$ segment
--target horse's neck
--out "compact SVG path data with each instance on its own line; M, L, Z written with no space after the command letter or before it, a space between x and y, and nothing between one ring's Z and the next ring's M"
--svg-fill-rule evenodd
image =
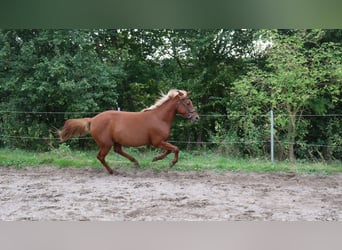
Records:
M176 115L176 104L175 100L170 100L168 101L154 110L155 114L156 115L162 120L166 122L171 125Z

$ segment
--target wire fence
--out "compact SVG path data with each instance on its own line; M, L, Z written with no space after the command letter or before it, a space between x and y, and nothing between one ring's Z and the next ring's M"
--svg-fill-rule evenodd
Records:
M208 141L170 140L171 143L177 144L200 145L223 145L246 144L266 144L271 142L271 136L269 140L240 140L236 141L232 140L230 141L224 140ZM91 115L93 116L101 112L73 112L51 111L27 111L5 110L0 110L0 115L2 116L5 114L22 114L43 116L44 115ZM224 118L228 119L232 117L260 117L265 119L270 117L270 114L199 114L201 119L218 118ZM58 140L58 138L50 135L42 136L16 135L10 135L0 134L0 138L7 139L14 139L47 140ZM295 144L310 147L333 148L342 148L342 145L338 144L337 145L317 144L301 142L297 142L279 141L279 140L274 143L285 145ZM315 117L334 117L338 118L342 117L342 114L324 114L320 115L306 114L302 114L294 116L298 117L306 118ZM81 137L74 140L92 140L92 137ZM284 117L285 116L290 117L291 115L278 114L274 114L274 118L279 117Z
M205 145L223 145L244 144L251 144L270 143L270 141L269 140L259 141L261 140L256 141L252 140L244 141L224 141L226 140L220 141L185 141L173 140L169 140L170 143L181 144ZM0 138L21 139L45 140L52 140L59 141L59 138L55 137L43 136L39 137L31 136L25 136L17 135L19 136L4 135L0 135ZM310 147L316 147L337 148L342 148L342 145L333 145L319 144L315 144L299 142L291 143L293 142L282 141L278 141L275 143L278 143L286 145L295 144L299 144L304 145ZM72 138L69 140L93 140L92 137L80 137L78 138Z
M7 110L0 110L0 114L6 114L4 113L11 114L98 114L102 112L103 111L77 111L73 112L63 111L27 111ZM269 117L269 113L265 113L267 114L199 114L200 117L254 117L252 116L259 117ZM342 117L342 114L300 114L294 115L280 114L276 114L275 112L274 116L285 116L306 117Z
M102 112L89 111L85 111L83 112L79 111L75 112L57 111L26 111L6 110L0 110L0 114L53 114L91 114L95 115L100 113ZM269 114L199 114L200 117L228 117L226 118L233 117L269 117ZM320 114L322 115L314 114L299 114L295 115L275 114L274 117L279 116L300 117L342 117L342 114Z

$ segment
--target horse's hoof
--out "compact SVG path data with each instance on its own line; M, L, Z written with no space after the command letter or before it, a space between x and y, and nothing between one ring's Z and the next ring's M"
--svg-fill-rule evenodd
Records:
M119 172L118 172L114 170L115 171L112 170L110 171L108 171L110 175L119 175Z
M169 163L169 168L171 168L177 163L173 161Z

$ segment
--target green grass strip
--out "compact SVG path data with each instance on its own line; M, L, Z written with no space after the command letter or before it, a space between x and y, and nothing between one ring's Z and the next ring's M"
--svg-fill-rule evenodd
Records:
M262 159L232 158L227 155L204 150L202 151L181 151L179 161L172 169L179 171L224 171L279 172L313 173L322 174L327 174L342 173L342 163L338 161L330 163L322 162L296 161L297 162L280 161L275 163L274 166L268 160ZM47 165L59 167L102 167L101 163L96 159L97 151L81 151L71 150L67 145L60 145L60 147L47 152L33 152L16 149L15 150L7 149L0 149L0 166L13 166L19 168L30 166L36 166ZM168 165L174 154L170 154L166 159L152 163L152 158L161 152L156 150L129 148L125 150L139 161L142 169L151 169L159 171L168 169ZM111 167L116 168L133 168L133 163L111 151L108 155L106 159Z

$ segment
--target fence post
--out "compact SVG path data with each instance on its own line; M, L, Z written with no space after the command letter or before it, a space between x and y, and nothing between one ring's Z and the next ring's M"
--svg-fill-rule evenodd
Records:
M271 110L270 113L270 140L271 146L270 144L271 149L271 153L270 151L271 157L271 162L273 166L274 164L274 119L273 110Z

